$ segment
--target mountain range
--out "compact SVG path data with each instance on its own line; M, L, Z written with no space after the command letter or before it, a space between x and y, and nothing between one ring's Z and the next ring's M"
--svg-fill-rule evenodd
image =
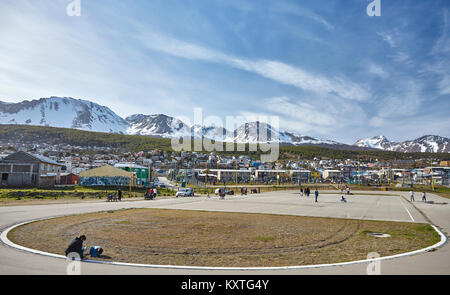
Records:
M404 152L423 152L442 153L446 153L450 152L450 139L443 137L435 135L426 135L421 137L414 140L410 140L401 142L394 142L390 141L384 136L378 136L366 139L362 139L357 141L354 145L361 147L373 148L391 151Z
M107 107L90 101L65 97L51 97L30 101L26 100L18 103L12 103L0 102L0 124L12 124L46 126L54 127L71 128L90 131L159 137L168 138L186 136L191 136L195 138L204 137L220 141L246 143L273 142L290 145L316 145L346 149L377 149L402 152L450 152L450 139L434 135L427 135L414 140L410 140L402 142L392 142L383 136L379 136L358 140L354 145L349 145L330 140L324 140L283 130L277 130L267 123L257 121L244 123L231 132L219 126L203 126L197 125L189 126L178 119L162 114L147 115L141 114L132 115L123 119ZM266 135L261 138L259 130L267 131Z

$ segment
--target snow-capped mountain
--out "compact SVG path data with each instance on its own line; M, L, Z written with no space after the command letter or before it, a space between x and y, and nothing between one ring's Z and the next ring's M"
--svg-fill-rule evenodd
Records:
M310 136L302 135L297 135L293 133L287 131L283 131L285 132L282 132L282 137L284 140L284 142L290 143L294 145L316 144L337 145L342 145L344 144L335 141L329 140L317 139Z
M241 142L248 143L277 142L281 144L302 145L345 145L336 141L316 139L310 136L298 135L291 132L278 130L274 128L269 124L257 121L255 122L244 123L235 130L232 137L228 136L225 141Z
M428 135L421 137L414 140L410 140L402 142L390 142L387 138L383 136L379 136L367 139L358 140L354 145L361 147L376 148L384 150L402 152L424 152L445 153L450 152L450 139L444 137L433 135Z
M379 135L381 136L376 136L371 138L358 140L354 145L356 146L363 147L381 149L389 149L391 146L392 142L390 142L385 136Z
M128 117L124 120L128 121L129 127L126 131L127 134L136 135L158 136L168 138L175 137L186 136L190 134L190 127L181 121L177 119L163 114L149 115L136 114Z
M225 140L227 135L227 131L226 129L222 127L210 126L203 126L196 124L191 127L191 134L193 138L207 138L219 141L223 141Z
M0 105L0 124L12 124L35 125L70 128L92 131L116 133L124 133L128 127L128 123L123 119L108 108L89 101L76 99L68 97L52 97L48 98L42 98L38 100L25 101L18 103L6 103L2 102Z
M255 122L251 122L245 123L241 125L232 133L228 135L225 141L229 142L246 143L272 142L279 142L281 134L270 125L262 122L257 121Z
M198 125L190 126L175 118L163 114L149 115L136 114L123 119L108 108L92 102L68 97L52 97L29 101L25 100L19 103L12 103L0 102L0 124L10 124L33 125L79 129L90 131L163 137L168 138L186 136L191 136L195 138L204 137L220 141L243 143L277 142L281 144L302 145L318 145L341 149L363 149L372 148L402 152L450 152L449 138L432 135L423 136L417 139L401 142L391 142L386 137L382 136L359 140L352 146L329 140L323 140L304 135L300 135L284 130L277 130L267 123L259 122L249 122L241 125L233 131L217 126L202 126ZM264 131L267 136L261 136Z

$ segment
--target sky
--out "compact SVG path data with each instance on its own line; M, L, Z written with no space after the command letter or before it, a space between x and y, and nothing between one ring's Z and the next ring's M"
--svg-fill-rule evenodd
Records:
M367 16L366 9L370 0L309 0L297 1L211 0L183 1L161 0L80 0L81 16L69 16L66 8L73 0L1 0L0 5L0 101L13 102L58 96L89 100L107 106L123 118L135 114L161 114L194 118L194 108L202 108L204 116L249 116L278 116L281 129L301 134L352 144L358 139L382 135L393 141L411 140L427 134L450 136L450 0L381 0L381 16Z

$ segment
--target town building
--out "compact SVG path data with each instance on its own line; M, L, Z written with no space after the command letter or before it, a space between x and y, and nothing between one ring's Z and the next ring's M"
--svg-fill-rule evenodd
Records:
M0 185L5 186L11 185L14 186L53 186L59 183L62 165L47 157L22 151L17 152L7 156L0 161L0 172L1 176Z
M79 178L79 184L83 186L125 186L130 184L130 175L132 178L132 185L136 185L136 180L133 173L131 176L130 173L118 168L108 165L84 171L80 173Z

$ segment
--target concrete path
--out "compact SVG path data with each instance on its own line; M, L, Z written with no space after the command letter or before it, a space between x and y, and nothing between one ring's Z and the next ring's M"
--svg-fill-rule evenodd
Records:
M318 203L314 203L314 197L300 197L297 192L285 191L243 196L227 196L225 200L220 200L216 197L202 197L163 199L151 201L130 201L117 203L97 202L84 202L72 204L64 204L29 206L18 206L0 207L0 227L2 231L9 226L24 221L55 216L67 215L126 208L159 208L193 210L201 210L279 214L360 219L412 222L427 222L421 211L436 225L441 227L445 233L450 231L450 205L436 204L427 204L420 202L410 203L407 199L408 193L399 193L395 196L389 196L365 192L353 192L353 195L347 197L348 203L339 203L340 195L336 194L320 194ZM366 264L307 269L250 271L196 270L148 268L106 265L90 263L82 263L82 274L159 274L163 275L176 274L283 274L291 275L306 274L366 274ZM0 274L65 274L66 264L65 260L28 253L0 244ZM382 274L450 274L450 247L447 243L445 246L433 252L389 260L381 261L381 268ZM427 199L439 203L449 202L450 200L429 194Z

